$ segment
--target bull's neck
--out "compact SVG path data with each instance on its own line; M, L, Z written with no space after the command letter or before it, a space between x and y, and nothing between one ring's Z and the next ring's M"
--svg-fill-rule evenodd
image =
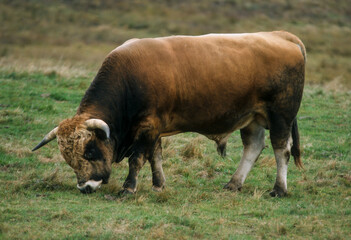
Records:
M107 123L110 128L111 138L115 145L116 153L116 157L115 161L119 161L123 159L133 142L133 125L137 124L138 117L137 115L139 112L135 110L138 109L138 103L134 101L128 102L131 98L128 97L123 94L120 96L115 96L114 94L110 94L109 98L104 98L100 99L93 97L95 98L90 99L85 96L82 101L80 106L77 111L77 117L81 117L84 121L90 119L98 119L102 120ZM88 93L87 95L93 96Z
M128 148L131 143L132 145L133 134L132 132L133 128L144 114L147 101L144 92L147 86L145 86L139 78L135 76L134 70L130 68L130 64L125 58L119 57L116 55L110 55L103 64L95 78L86 92L77 111L77 114L85 114L91 118L95 118L103 120L109 125L111 133L111 137L115 138L116 143L120 149Z

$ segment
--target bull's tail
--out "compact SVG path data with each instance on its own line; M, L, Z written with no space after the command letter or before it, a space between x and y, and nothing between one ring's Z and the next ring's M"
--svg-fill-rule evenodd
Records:
M301 159L300 145L298 127L297 123L297 119L295 118L292 125L292 134L293 144L291 149L291 153L294 158L295 165L299 168L302 169L304 168Z

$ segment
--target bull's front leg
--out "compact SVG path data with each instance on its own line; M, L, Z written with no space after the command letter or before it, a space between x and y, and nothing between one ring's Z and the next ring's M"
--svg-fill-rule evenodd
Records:
M131 193L135 193L136 191L138 175L141 168L142 168L146 161L144 154L140 153L136 154L135 154L129 158L129 172L127 177L123 185L123 190L121 190L120 194Z
M156 144L154 151L150 151L154 154L145 154L143 153L135 154L129 158L129 173L123 185L123 190L119 193L123 194L128 193L135 193L136 191L138 175L140 170L144 165L147 160L149 160L151 167L152 172L152 176L153 190L156 191L162 191L163 187L164 187L165 179L162 166L162 154L161 139L159 139Z
M140 128L135 137L136 141L133 145L135 150L133 154L129 158L129 173L123 185L123 189L120 193L135 193L137 186L137 180L139 172L148 159L151 164L152 171L153 177L153 185L161 190L164 183L164 179L162 167L162 158L161 141L159 137L158 131L156 131L152 124L145 124L148 122L141 124L142 127Z
M152 172L152 181L153 185L152 189L155 191L159 192L163 190L165 182L165 177L163 172L162 163L162 154L161 137L157 142L155 148L155 150L153 156L149 159L150 163Z

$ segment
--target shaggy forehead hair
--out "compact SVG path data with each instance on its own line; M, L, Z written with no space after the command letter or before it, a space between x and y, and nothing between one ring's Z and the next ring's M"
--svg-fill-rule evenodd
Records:
M68 137L78 129L87 128L84 126L84 122L86 119L82 116L77 116L75 117L70 119L66 119L62 121L59 125L58 134L61 137Z
M83 123L84 123L84 119L80 118L74 118L72 119L67 119L60 123L57 135L58 140L58 144L61 152L67 163L75 169L79 167L80 162L87 161L81 156L83 156L86 143L95 136L94 132L88 131L86 127Z

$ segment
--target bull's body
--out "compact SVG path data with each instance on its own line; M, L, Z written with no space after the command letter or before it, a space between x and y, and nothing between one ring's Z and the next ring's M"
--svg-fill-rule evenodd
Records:
M155 189L160 189L165 185L161 162L161 137L191 131L205 135L217 142L219 151L223 154L227 137L231 132L240 129L244 146L244 154L238 169L226 187L232 190L240 190L248 172L264 147L264 128L269 129L278 167L277 180L272 195L284 195L286 191L286 174L291 145L293 137L292 153L296 163L300 166L298 135L296 117L301 101L304 83L305 51L302 42L294 35L284 32L240 34L213 34L195 37L189 36L179 36L151 39L131 40L117 48L108 55L83 99L75 117L64 121L60 124L57 133L61 150L67 162L75 169L74 165L84 166L85 171L77 174L79 183L101 179L107 181L112 161L119 161L129 156L130 171L124 186L125 191L134 192L136 188L136 176L146 160L150 161L153 173L153 184ZM83 145L90 144L100 151L103 159L109 166L90 161L77 160L74 164L72 148L67 148L67 139L73 138L74 133L79 129L87 130L83 123L90 119L100 119L106 123L111 131L111 137L109 142L98 136L98 131L93 131L92 136L85 138Z

